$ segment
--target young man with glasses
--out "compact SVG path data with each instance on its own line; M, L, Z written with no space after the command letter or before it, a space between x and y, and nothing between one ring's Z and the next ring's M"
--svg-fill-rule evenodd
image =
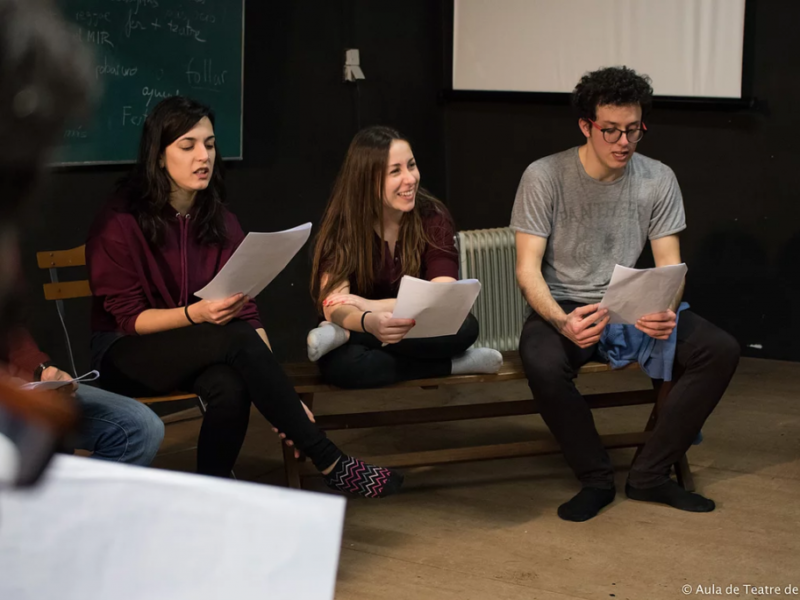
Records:
M573 521L587 521L615 499L614 468L596 430L590 409L573 382L579 368L593 358L609 316L599 305L616 264L633 268L648 239L657 267L681 263L678 233L686 227L681 193L673 171L663 163L635 153L647 130L644 119L651 106L653 92L649 78L623 66L590 72L579 81L572 98L586 144L533 162L521 177L510 224L516 233L518 283L533 311L521 331L520 352L531 390L541 406L541 415L561 446L567 460L582 485L582 491L558 508L560 518ZM631 468L626 486L628 498L662 503L687 511L708 512L714 509L714 501L686 491L670 478L670 468L684 455L726 389L738 363L739 345L732 337L688 309L675 316L682 296L682 288L669 310L641 317L635 328L654 339L667 340L676 328L674 382L651 436Z

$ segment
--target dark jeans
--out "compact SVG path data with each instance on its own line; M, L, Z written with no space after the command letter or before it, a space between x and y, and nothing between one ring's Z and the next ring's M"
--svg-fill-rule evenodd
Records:
M409 380L450 376L453 357L463 353L474 343L479 334L478 320L470 313L456 335L431 338L405 339L398 343L385 346L372 334L360 332L351 332L347 343L320 358L318 364L324 380L341 388L372 388Z
M646 488L658 486L669 478L670 469L686 452L724 393L737 367L740 350L739 344L733 337L689 310L680 313L677 329L677 341L672 388L666 398L651 436L629 472L629 482L633 487ZM594 357L596 346L582 350L534 312L524 324L520 342L520 354L533 396L540 402L542 417L559 443L568 463L583 486L609 488L614 486L614 475L609 456L602 444L594 423L591 411L573 383L578 369ZM567 314L581 304L563 301L561 305Z
M292 385L272 353L250 324L235 320L224 326L205 324L140 336L125 336L114 343L104 355L101 368L103 387L118 393L135 396L151 396L169 393L178 389L191 391L199 395L208 406L198 441L197 458L198 473L227 477L235 462L246 434L251 401L270 423L284 433L321 471L330 466L340 455L339 449L308 418Z

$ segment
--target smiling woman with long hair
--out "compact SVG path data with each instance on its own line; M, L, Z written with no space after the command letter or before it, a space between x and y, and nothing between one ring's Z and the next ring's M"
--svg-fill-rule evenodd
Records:
M253 300L240 293L219 301L199 300L193 295L218 273L245 237L238 221L224 206L225 189L215 141L214 115L207 107L181 96L161 101L145 121L138 162L131 176L123 181L116 196L101 213L91 231L86 249L90 281L95 296L93 310L93 359L106 388L137 396L161 395L181 388L194 391L208 404L198 443L198 472L226 477L231 471L246 434L251 401L267 419L309 457L331 487L369 497L389 495L399 489L403 476L344 455L316 426L273 355Z
M475 372L496 372L502 363L501 353L490 349L467 350L478 337L478 322L470 314L456 335L435 338L403 339L414 326L414 320L392 318L401 277L408 275L436 282L449 282L458 279L458 254L455 247L453 222L446 206L420 186L420 173L409 142L395 130L387 127L373 126L360 131L352 141L335 184L316 239L312 276L312 293L326 321L308 335L309 359L318 361L324 379L338 386L349 388L375 387L405 380Z

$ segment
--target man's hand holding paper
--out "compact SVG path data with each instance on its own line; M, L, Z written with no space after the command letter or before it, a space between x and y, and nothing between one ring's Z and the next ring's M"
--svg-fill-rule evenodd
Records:
M669 310L644 316L635 323L636 328L653 338L663 340L668 339L677 324L677 318L674 310L668 309Z
M656 339L667 339L676 325L676 316L672 307L684 281L687 270L686 264L678 264L649 269L632 269L616 265L607 291L599 306L608 309L611 323L632 324L639 330Z
M560 333L581 348L587 348L599 342L603 331L609 320L607 309L601 308L599 304L578 307L567 315L559 329Z

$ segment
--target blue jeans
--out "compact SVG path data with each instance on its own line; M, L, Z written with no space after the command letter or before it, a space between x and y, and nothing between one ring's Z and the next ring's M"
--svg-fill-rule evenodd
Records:
M92 457L103 460L146 466L150 464L157 452L164 437L164 424L151 409L133 399L87 385L80 385L76 393L76 398L80 405L83 415L81 426L75 441L75 448L93 452Z

